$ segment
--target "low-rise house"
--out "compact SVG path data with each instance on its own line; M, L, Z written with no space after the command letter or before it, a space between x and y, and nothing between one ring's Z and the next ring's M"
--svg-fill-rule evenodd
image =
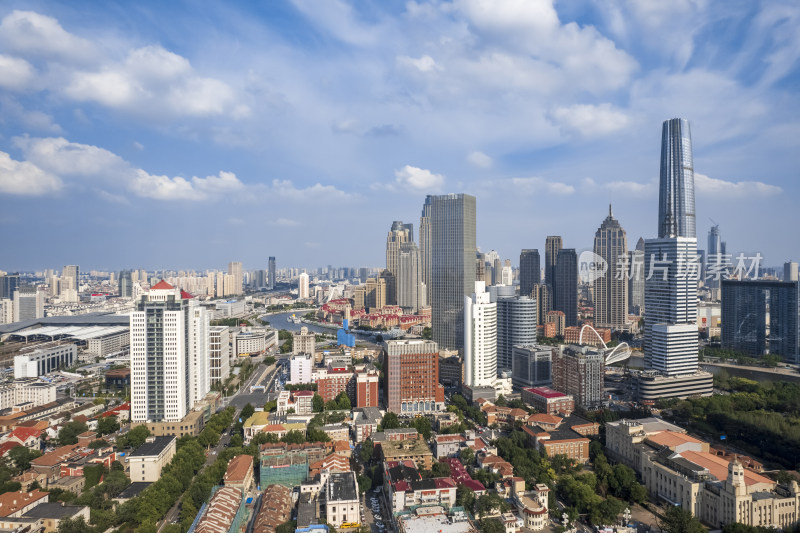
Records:
M232 487L240 489L245 494L249 494L253 489L255 485L254 480L254 476L253 459L252 455L245 454L234 457L229 463L223 478L224 485L227 487Z
M331 424L327 425L323 425L320 429L327 434L332 441L345 441L349 440L350 430L348 426L341 424Z
M422 505L436 505L448 508L455 505L457 484L451 477L422 479L413 461L407 460L403 461L389 461L384 463L384 491L388 498L389 506L394 514L405 509Z
M519 514L523 520L524 527L534 531L539 531L544 529L548 524L548 508L549 488L543 484L536 484L534 490L529 492L525 492L525 481L520 478L520 481L514 484L512 494L512 500Z
M420 467L426 470L430 470L433 463L433 454L425 441L419 437L414 439L394 440L387 440L375 443L380 449L380 456L383 461L412 461Z
M434 457L438 460L447 457L453 457L457 455L461 449L466 446L466 439L463 435L453 434L449 434L445 435L436 435L433 440L434 448Z
M143 444L128 456L127 460L129 468L129 476L132 482L155 482L160 478L162 469L170 462L176 451L176 445L177 439L173 436L161 436L159 437L148 437L144 444Z
M230 487L222 487L215 491L209 501L204 514L197 523L193 533L238 533L245 520L247 512L241 490Z
M262 499L262 504L253 526L252 533L275 533L277 527L288 521L291 517L291 513L293 505L292 498L292 489L281 485L274 484L266 487Z
M86 477L82 476L66 476L60 478L57 480L48 484L40 483L41 486L47 486L48 489L56 488L76 494L81 494L85 486Z
M5 437L5 442L16 442L30 449L38 449L40 446L40 436L42 432L41 430L33 428L17 427Z
M490 453L483 453L476 456L478 466L482 469L498 475L503 479L510 478L514 476L513 466L511 464L500 457Z
M573 415L563 419L553 416L551 421L545 421L546 428L536 423L537 417L542 419L543 415L534 415L534 420L523 427L523 429L530 444L538 450L545 450L548 456L564 455L581 463L586 463L589 459L589 448L590 440L588 436L599 434L599 425L579 418Z
M36 489L29 492L8 492L0 495L0 517L20 517L38 505L45 503L49 501L49 493Z
M11 479L20 483L20 491L24 492L28 492L31 486L35 483L40 487L48 487L46 477L42 474L40 474L32 470L29 470Z
M74 458L80 457L79 451L80 447L76 444L59 447L52 451L32 460L31 465L32 469L36 472L44 475L49 483L56 480L60 477L62 463L64 463Z
M44 530L40 533L55 533L58 529L59 525L63 519L68 519L75 520L82 516L84 520L88 525L90 518L90 507L86 506L65 505L59 502L47 502L34 507L22 515L23 518L34 518L43 520Z
M326 521L335 527L340 527L345 523L359 523L361 514L357 480L354 472L348 472L344 473L331 473L326 484L326 496L325 503Z

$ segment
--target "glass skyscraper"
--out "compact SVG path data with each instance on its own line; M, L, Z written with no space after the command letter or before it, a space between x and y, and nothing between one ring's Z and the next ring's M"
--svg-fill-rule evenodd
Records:
M578 289L578 259L575 249L565 249L561 248L558 252L556 261L553 306L554 310L562 311L565 316L565 326L570 327L577 326L578 310L577 311Z
M596 232L594 242L594 253L605 260L607 267L606 273L593 281L595 310L594 311L594 325L606 328L622 329L627 322L628 306L628 286L625 274L625 262L627 258L627 239L625 231L613 216L610 204L608 215Z
M658 238L674 236L696 238L695 201L691 134L689 122L684 119L675 118L665 121L662 128L661 161L660 172L658 226Z
M431 269L430 304L432 308L432 327L433 339L440 348L463 350L464 344L464 297L472 294L475 288L476 226L476 197L465 194L428 196L422 214L429 206L430 212L430 265Z
M538 249L523 249L520 254L520 269L519 273L520 285L520 296L530 296L534 285L541 283L540 262L540 258Z

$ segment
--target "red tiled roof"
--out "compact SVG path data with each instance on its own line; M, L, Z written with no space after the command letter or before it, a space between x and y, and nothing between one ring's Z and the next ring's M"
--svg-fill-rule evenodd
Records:
M193 299L194 297L194 296L187 292L183 290L181 290L180 293L182 299Z
M15 447L20 446L22 445L15 441L7 441L1 444L0 445L0 457L4 456L7 452L14 448Z
M41 434L40 430L34 428L18 427L7 436L10 438L14 438L19 439L22 443L32 437L37 437Z
M151 287L151 290L170 290L175 288L163 279L160 281L155 285Z
M563 393L555 390L548 387L536 387L532 388L527 388L526 390L533 393L538 395L549 399L554 398L562 397L567 396Z

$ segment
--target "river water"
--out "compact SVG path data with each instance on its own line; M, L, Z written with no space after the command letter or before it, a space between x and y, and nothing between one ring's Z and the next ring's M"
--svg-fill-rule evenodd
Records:
M293 332L299 332L302 327L307 327L310 332L322 334L336 334L336 329L323 328L312 324L300 323L295 323L288 320L289 317L295 316L301 318L310 311L293 311L291 312L281 313L269 315L264 315L260 318L269 322L272 328L280 330L282 329Z

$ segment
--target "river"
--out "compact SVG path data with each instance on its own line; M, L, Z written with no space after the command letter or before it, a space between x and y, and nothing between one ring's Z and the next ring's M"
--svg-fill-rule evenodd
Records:
M323 328L312 324L300 323L295 323L288 320L292 315L301 318L310 311L293 311L282 313L261 316L262 319L268 321L273 328L280 330L282 329L293 332L299 332L302 327L307 327L310 332L322 334L335 334L337 330L333 329Z

